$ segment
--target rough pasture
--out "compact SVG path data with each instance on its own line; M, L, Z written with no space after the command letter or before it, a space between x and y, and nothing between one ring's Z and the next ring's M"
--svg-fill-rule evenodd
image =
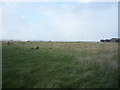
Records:
M117 88L118 86L118 44L116 43L109 43L85 42L33 42L32 43L26 42L15 42L10 45L9 46L7 42L3 42L2 45L2 65L3 73L2 71L3 77L3 88L25 88L23 87L30 88ZM37 50L32 50L31 47L39 47L39 49ZM16 50L16 48L20 48L19 47L21 48Z

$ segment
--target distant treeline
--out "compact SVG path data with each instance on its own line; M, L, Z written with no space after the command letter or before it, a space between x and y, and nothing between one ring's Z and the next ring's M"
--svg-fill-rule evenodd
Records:
M116 42L120 42L120 38L112 38L111 39L107 39L103 40L104 39L99 40L102 42L111 42L115 43Z

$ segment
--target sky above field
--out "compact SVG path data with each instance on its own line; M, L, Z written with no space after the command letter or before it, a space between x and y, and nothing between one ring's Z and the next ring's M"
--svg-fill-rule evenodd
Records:
M0 3L0 7L2 7L1 11L2 11L0 15L2 15L2 28L3 26L2 35L2 39L4 40L6 39L11 40L9 39L18 40L39 40L66 41L99 41L100 39L107 38L118 37L118 3L116 2L18 2L9 2L5 3Z

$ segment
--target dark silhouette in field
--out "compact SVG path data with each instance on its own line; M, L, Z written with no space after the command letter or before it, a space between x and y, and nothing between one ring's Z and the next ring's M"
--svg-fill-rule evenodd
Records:
M30 49L36 49L36 50L40 48L38 47L33 47Z
M39 47L36 47L36 49L39 49Z

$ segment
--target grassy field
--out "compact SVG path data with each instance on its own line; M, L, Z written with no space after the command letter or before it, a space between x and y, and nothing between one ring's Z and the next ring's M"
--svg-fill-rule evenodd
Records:
M14 42L9 45L8 46L6 42L2 42L3 47L2 50L2 65L3 70L2 74L3 74L2 78L3 80L2 84L3 88L117 88L118 86L118 44L116 43L110 43L90 42L31 42ZM35 47L37 46L40 48L37 50L31 49L31 47ZM20 50L15 48L20 47Z

